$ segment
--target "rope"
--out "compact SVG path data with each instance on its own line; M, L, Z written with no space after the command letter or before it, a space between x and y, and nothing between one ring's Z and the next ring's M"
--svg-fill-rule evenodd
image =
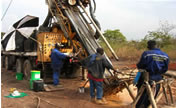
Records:
M38 97L36 97L38 101L37 108L41 107L40 106L40 98Z
M53 107L62 108L54 104L49 102L49 101L43 99L37 96L37 98L35 95L35 99L36 97L38 101L37 104L37 108L41 107L40 106L41 100L49 104L50 105L55 106Z
M49 104L50 105L51 105L57 108L62 108L46 100L41 98L38 96L37 96L34 94L30 92L30 96L31 94L32 98L36 99L35 98L39 101L37 101L37 105L36 108L40 108L41 101L43 101ZM28 93L29 95L29 92Z
M11 0L8 6L1 19L1 21L2 21L6 14L13 0Z
M46 100L40 98L40 100L41 100L49 104L58 108L62 108Z

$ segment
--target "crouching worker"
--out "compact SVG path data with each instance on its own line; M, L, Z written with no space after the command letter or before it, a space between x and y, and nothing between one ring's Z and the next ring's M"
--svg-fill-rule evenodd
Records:
M147 71L149 75L149 83L152 87L152 81L158 81L162 80L162 74L163 74L168 70L169 58L167 54L163 52L158 48L156 48L156 41L152 40L149 40L147 44L148 44L147 48L149 49L148 51L144 51L138 64L137 63L137 68L139 69L143 69ZM142 95L136 105L136 108L148 108L149 104L150 106L149 96L147 94L147 90L145 89ZM141 76L137 84L137 85L138 91L142 85L144 81L144 76L143 78L141 74ZM155 89L156 89L155 95L154 97L155 99L160 89L160 84L157 84Z
M82 66L86 68L87 68L88 72L88 76L90 84L90 94L91 100L92 102L96 102L98 104L107 104L107 103L103 98L103 77L105 70L105 68L114 70L115 71L116 71L112 66L106 59L103 55L104 54L104 50L102 48L98 48L96 49L97 53L95 54L93 54L89 56L83 60L81 62ZM95 93L95 88L96 90L96 95ZM95 97L96 96L96 99Z
M55 47L52 51L51 54L51 63L52 61L51 65L53 72L53 82L55 86L60 87L64 87L60 84L59 80L60 72L63 66L63 59L67 58L65 57L70 57L64 54L59 51L62 46L61 44L57 43L56 42Z

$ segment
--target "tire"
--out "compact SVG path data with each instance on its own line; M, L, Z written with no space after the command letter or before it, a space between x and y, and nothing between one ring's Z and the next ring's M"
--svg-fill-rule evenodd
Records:
M21 59L17 59L16 62L16 73L23 73L23 60Z
M5 69L7 70L11 70L12 68L11 62L10 61L10 57L9 56L5 56Z
M25 60L24 65L23 63L24 70L23 68L24 77L26 80L30 80L31 76L30 71L31 73L32 67L32 66L29 60Z

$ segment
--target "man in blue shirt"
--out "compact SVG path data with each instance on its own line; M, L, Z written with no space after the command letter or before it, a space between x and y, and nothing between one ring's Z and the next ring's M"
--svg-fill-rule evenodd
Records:
M95 54L93 54L89 56L83 60L81 62L83 67L87 68L88 72L88 76L90 84L90 92L91 100L92 102L96 102L98 104L107 104L107 103L103 97L103 84L105 68L107 68L109 70L114 70L114 72L117 72L114 68L107 60L104 56L103 57L104 52L103 48L98 48L96 49L97 53ZM96 93L95 91L96 88ZM96 100L95 98L96 96Z
M145 69L148 73L149 71L149 81L150 85L152 85L151 81L158 81L162 79L162 74L163 74L168 70L169 58L167 54L163 52L158 48L156 48L156 41L152 40L149 40L147 44L149 45L147 46L149 50L148 51L144 51L138 64L137 63L137 68L140 69ZM141 97L136 105L136 108L146 108L150 105L150 101L149 101L147 93L146 95L146 90L145 90ZM137 85L138 89L138 91L143 83L143 79L144 80L141 76L140 78ZM160 88L160 84L157 84L156 86L156 90L155 99L158 93Z
M59 51L61 47L61 44L57 43L56 42L55 47L52 51L51 54L51 66L53 70L53 81L55 86L61 87L62 85L59 84L59 77L61 69L63 66L63 58L64 60L67 56L68 58L68 56L64 54Z

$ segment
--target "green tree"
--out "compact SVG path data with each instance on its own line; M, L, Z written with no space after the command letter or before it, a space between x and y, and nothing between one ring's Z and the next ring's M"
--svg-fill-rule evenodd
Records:
M112 43L117 42L126 42L126 37L121 33L119 29L115 29L117 30L106 30L103 35L105 36L105 38L110 42L114 42Z
M175 25L172 25L167 22L163 23L160 23L160 28L158 30L154 31L149 31L148 33L142 41L144 43L145 43L149 40L155 40L157 41L160 48L164 48L162 47L167 46L171 44L172 44L172 39L174 38L174 34L171 33L176 27Z

